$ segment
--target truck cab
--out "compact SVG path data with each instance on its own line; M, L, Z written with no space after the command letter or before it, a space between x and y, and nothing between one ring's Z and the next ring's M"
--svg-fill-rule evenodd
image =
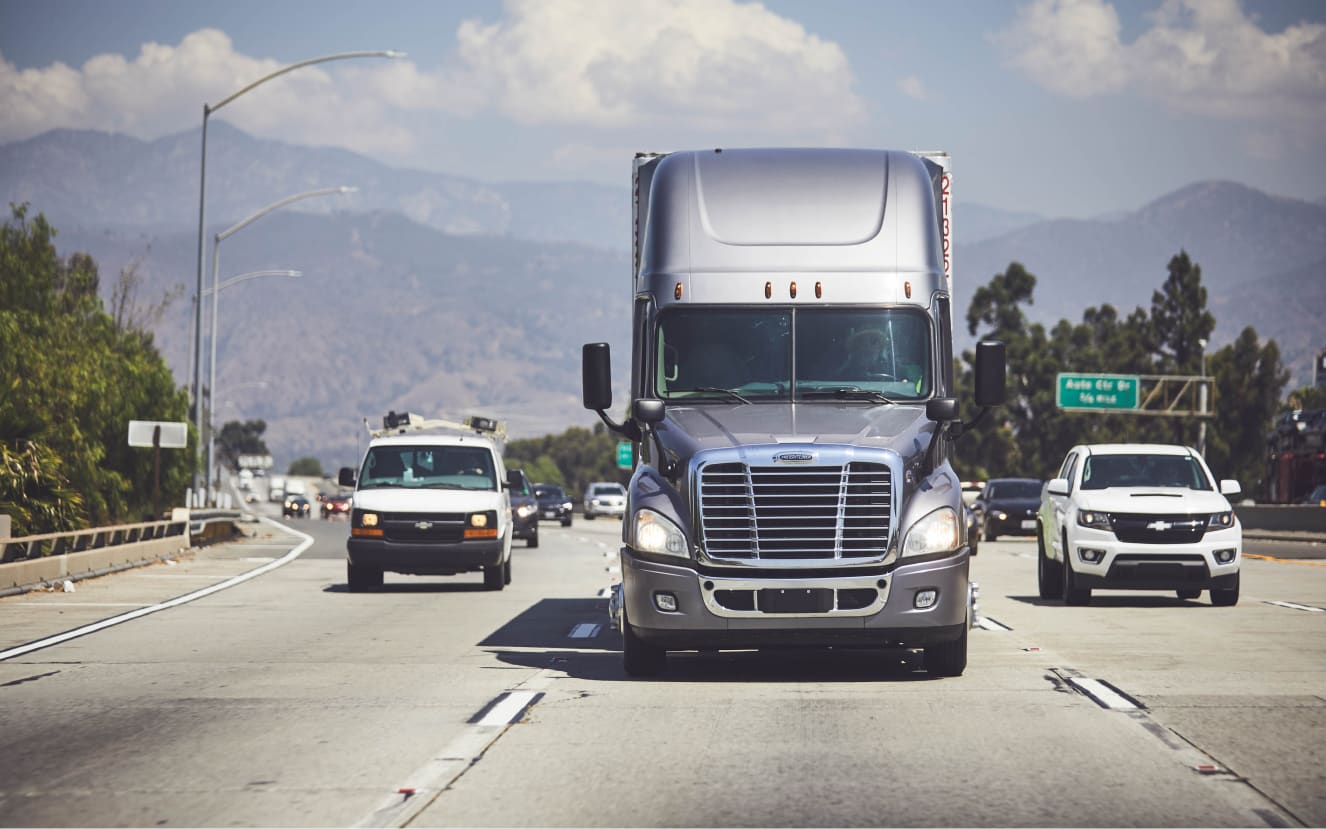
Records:
M637 445L638 465L629 484L621 553L622 586L613 600L628 675L649 676L665 670L667 651L805 645L879 645L922 649L931 674L954 676L965 670L967 633L975 613L959 480L949 461L952 441L960 431L953 375L947 155L869 150L722 150L638 155L634 173L635 231L630 407L622 424L611 420L611 358L606 343L587 344L583 355L584 403ZM1003 400L1003 345L983 342L977 349L977 403L988 407Z

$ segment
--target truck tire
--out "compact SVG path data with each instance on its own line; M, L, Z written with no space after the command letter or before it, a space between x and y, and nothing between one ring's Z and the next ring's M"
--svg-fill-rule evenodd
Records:
M934 677L955 677L963 674L967 661L967 646L970 618L962 627L961 635L953 641L926 646L923 652L923 663L928 673Z
M350 592L358 592L372 588L381 587L384 581L384 575L383 570L364 566L357 566L347 562L347 585Z
M1049 560L1041 528L1038 527L1037 533L1038 561L1038 590L1040 598L1048 600L1059 599L1063 597L1063 579L1059 563Z
M509 560L506 562L499 563L490 567L483 567L484 583L484 587L489 590L493 590L498 591L502 590L507 582L507 574L509 571Z
M1089 604L1091 599L1091 589L1077 586L1072 568L1071 557L1066 535L1063 540L1063 552L1064 556L1062 564L1063 580L1063 599L1066 605L1075 606L1084 606Z
M623 644L623 666L626 674L631 677L657 677L666 671L667 653L665 649L646 642L635 634L624 612L621 625Z
M1236 605L1239 599L1240 587L1239 588L1240 581L1239 574L1236 574L1232 587L1223 589L1212 589L1210 592L1212 605L1218 607L1226 607Z

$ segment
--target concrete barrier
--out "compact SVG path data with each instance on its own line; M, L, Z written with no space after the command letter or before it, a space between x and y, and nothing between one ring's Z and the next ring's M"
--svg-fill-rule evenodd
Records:
M0 594L27 589L41 584L66 580L75 580L173 556L189 548L189 535L175 535L79 552L25 559L0 564Z
M1310 533L1326 535L1326 507L1295 505L1235 505L1235 511L1245 530L1255 530L1281 532Z

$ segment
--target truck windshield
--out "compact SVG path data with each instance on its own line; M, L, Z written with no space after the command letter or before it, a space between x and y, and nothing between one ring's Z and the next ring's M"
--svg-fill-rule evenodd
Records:
M670 309L659 317L655 372L655 394L664 399L709 399L736 403L763 400L847 399L870 402L911 401L929 398L933 387L929 317L919 309L883 308L775 308L750 310L704 307Z
M358 483L360 489L391 487L490 490L496 490L496 478L491 451L481 447L463 446L435 446L386 445L369 448Z

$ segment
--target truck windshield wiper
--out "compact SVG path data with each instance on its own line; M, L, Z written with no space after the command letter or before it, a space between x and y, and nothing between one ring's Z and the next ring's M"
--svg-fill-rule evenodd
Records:
M731 398L736 400L744 404L750 404L751 401L732 389L717 387L696 387L686 390L693 392L716 393L726 394Z
M800 393L803 399L822 397L832 397L838 399L860 399L883 403L897 405L895 401L878 392L861 388L857 386L846 386L840 387L809 390Z

